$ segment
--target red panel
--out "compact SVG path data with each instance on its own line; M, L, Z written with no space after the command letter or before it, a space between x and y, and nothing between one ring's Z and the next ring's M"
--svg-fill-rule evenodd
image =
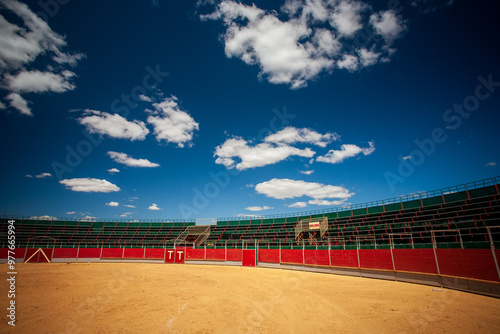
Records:
M440 273L444 275L457 276L462 277L466 277L467 272L464 265L462 258L461 249L436 249L436 251Z
M125 248L124 254L123 257L126 258L139 259L143 259L145 250L142 248Z
M206 260L215 260L224 261L225 259L225 249L206 249Z
M242 250L240 249L227 249L227 261L242 261Z
M384 249L379 250L359 250L360 264L360 268L371 269L376 269L393 270L392 259L391 255L390 250Z
M45 256L40 252L38 259L38 262L41 263L46 263L51 261L52 259L53 248L44 248L42 249L45 255Z
M204 258L205 250L203 249L198 249L188 248L190 249L186 249L185 259L188 260L203 260Z
M78 258L100 258L101 250L101 248L80 248L78 254Z
M329 266L329 258L328 250L305 250L304 253L304 258L305 264L314 265L318 265Z
M348 267L358 268L358 263L357 250L331 250L330 254L331 258L331 265L333 266Z
M486 280L495 281L500 281L496 268L493 256L491 249L463 249L462 252L462 257L465 267L467 271L467 277Z
M186 250L183 248L177 248L175 251L175 263L179 263L183 264L185 261L185 254Z
M300 250L294 250L282 249L281 252L281 263L304 264L303 263L303 250L299 249Z
M38 260L40 253L38 253L35 255L30 259L30 257L37 252L38 249L30 248L27 251L25 259L26 260L31 259L30 260L26 262L30 263L34 263L38 262Z
M393 254L394 258L395 268L398 271L404 271L426 273L437 274L437 269L433 249L393 249Z
M103 248L101 258L122 258L123 253L123 249L121 248ZM80 255L79 257L81 257Z
M165 263L175 263L175 255L176 257L175 250L173 249L166 249L165 259Z
M0 248L0 259L8 259L8 250L10 249L6 248Z
M73 259L77 257L78 249L79 248L55 248L54 251L53 258L73 258Z
M15 251L15 258L18 259L24 259L25 257L26 248L16 248Z
M165 250L163 249L146 248L145 258L148 259L164 259L165 254Z
M273 263L279 263L279 249L259 249L258 252L258 262Z
M243 254L242 265L248 267L255 267L255 250L243 250Z

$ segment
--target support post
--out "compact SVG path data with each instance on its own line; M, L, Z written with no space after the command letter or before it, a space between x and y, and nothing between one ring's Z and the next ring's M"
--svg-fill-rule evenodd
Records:
M487 227L487 230L490 241L490 245L492 253L496 268L499 279L500 279L500 269L496 255L494 241L491 232L490 227Z

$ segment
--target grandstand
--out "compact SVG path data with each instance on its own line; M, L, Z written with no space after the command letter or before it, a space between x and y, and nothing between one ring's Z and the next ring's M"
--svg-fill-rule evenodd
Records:
M196 225L196 220L132 221L119 221L107 220L91 221L68 219L41 220L19 217L5 217L0 222L2 248L1 259L6 259L7 223L15 219L16 233L17 260L33 262L94 261L148 261L231 264L295 269L402 280L445 286L500 296L500 271L498 263L500 240L500 209L499 176L462 185L390 199L326 210L263 217L258 219L218 218L215 225ZM33 255L40 250L44 256Z

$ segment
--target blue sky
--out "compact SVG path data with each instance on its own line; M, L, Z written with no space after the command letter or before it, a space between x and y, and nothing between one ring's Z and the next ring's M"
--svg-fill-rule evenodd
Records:
M190 219L204 217L246 217L325 209L383 199L499 176L500 67L498 5L492 2L414 0L365 2L360 0L310 1L295 0L242 2L232 1L61 1L0 1L0 129L2 134L0 176L0 210L8 215L126 219Z

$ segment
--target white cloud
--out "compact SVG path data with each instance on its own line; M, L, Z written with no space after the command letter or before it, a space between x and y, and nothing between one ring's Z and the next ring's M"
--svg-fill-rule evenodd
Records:
M155 110L151 112L152 114L147 118L147 122L153 126L157 141L165 141L168 143L174 143L181 147L191 144L195 130L199 130L199 124L186 112L180 109L178 105L176 96L164 99L161 103L154 103Z
M310 175L314 173L314 170L308 170L306 171L301 171L299 172L306 175Z
M159 210L163 210L156 205L158 204L152 203L154 204L150 204L152 205L147 208L150 210L157 211Z
M110 151L106 154L110 156L111 160L112 158L115 162L123 164L130 167L141 167L150 168L159 167L160 165L156 163L150 162L149 160L145 159L135 159L124 153L118 152Z
M66 213L66 214L71 215L75 214L77 212L73 211L69 211L67 212Z
M400 36L401 32L406 28L405 22L400 18L396 14L394 10L389 10L385 11L381 11L370 16L370 22L374 28L376 32L384 38L389 44Z
M105 204L108 206L114 207L118 207L119 205L119 203L117 202L112 201L108 203Z
M122 206L126 207L131 208L137 208L133 205L125 204Z
M265 206L253 206L245 208L246 210L253 211L261 211L265 210L274 209L273 207Z
M28 105L28 101L26 100L20 95L16 93L11 93L6 96L6 99L10 101L10 106L16 109L22 114L28 116L33 116L33 115L29 106Z
M87 130L91 133L105 134L113 138L128 139L132 141L137 140L144 140L147 135L150 131L146 126L144 122L135 120L134 121L130 121L118 114L108 114L110 113L86 109L85 112L86 116L77 120L82 125L86 126Z
M140 100L146 102L151 102L149 103L153 102L151 98L142 94L139 94L138 96Z
M331 201L325 200L321 200L317 199L315 200L311 200L307 202L312 205L329 206L335 206L339 205L344 204L346 199L342 200Z
M302 208L307 207L307 203L305 202L297 202L295 203L294 203L286 205L287 207L294 208Z
M241 213L236 215L238 217L255 218L261 218L265 216L253 214L245 214Z
M104 193L115 192L120 191L120 188L106 180L102 179L88 178L75 178L71 179L65 179L58 182L64 185L69 189L76 192L100 192Z
M362 22L362 12L366 10L369 6L361 2L350 0L343 0L345 1L340 1L331 14L329 19L332 26L334 26L337 30L342 36L352 37L355 33L363 27Z
M33 176L29 174L26 174L25 177L28 178L33 178Z
M15 0L1 0L0 3L7 16L0 16L0 70L3 74L0 83L9 93L6 97L11 107L16 109L23 115L33 116L26 100L19 94L30 93L40 93L51 92L60 93L74 89L75 85L72 81L76 75L73 71L68 70L68 66L72 67L76 65L78 61L85 57L82 53L69 53L62 51L67 45L64 37L55 32L25 4ZM33 66L45 66L45 69L37 69Z
M42 173L38 175L35 175L35 178L43 179L46 178L50 178L53 176L49 173Z
M285 199L306 196L316 200L318 199L337 198L344 200L355 194L349 192L347 189L341 186L325 185L320 183L308 182L300 180L282 179L273 178L272 180L260 183L255 186L256 193L267 195L265 196L277 199Z
M291 156L295 156L310 157L314 156L315 152L308 148L304 149L300 149L283 144L279 145L264 143L259 144L255 146L250 146L247 141L239 137L235 137L228 139L221 145L217 147L213 157L217 156L216 163L224 165L228 169L236 168L238 170L243 170L251 168L260 167L276 163L284 160ZM240 158L241 162L237 163L234 158Z
M107 170L110 174L120 173L119 172L121 171L116 168L112 168Z
M49 220L54 221L52 220L57 220L57 217L55 217L47 215L42 215L44 216L31 216L27 219L32 220Z
M64 71L60 74L56 74L51 72L43 72L36 70L31 71L23 71L13 75L7 74L5 77L5 81L11 90L18 93L25 93L36 92L34 93L53 92L60 93L71 90L77 87L69 81L76 75L70 71Z
M409 156L405 156L404 155L403 160L408 160L414 158L410 155Z
M405 28L403 20L395 15L395 11L383 11L375 13L372 7L364 2L353 0L286 0L280 11L267 11L252 5L247 5L231 0L224 0L217 5L211 14L201 16L202 20L220 20L226 28L221 37L225 48L225 53L228 58L236 57L249 65L258 65L260 69L259 78L265 78L270 82L276 84L286 84L294 89L306 86L309 81L314 80L322 73L330 73L336 68L356 71L379 62L388 62L394 51L388 47ZM384 37L370 39L369 43L365 43L366 37L374 35ZM359 43L358 37L361 31L364 35L363 43ZM364 45L370 45L370 51L364 49Z
M495 166L498 164L495 162L490 162L485 165L486 166Z
M266 142L281 144L307 143L316 145L320 147L324 147L331 142L340 138L339 134L333 133L327 133L323 135L313 130L305 128L299 129L291 126L272 134L267 136L264 140Z
M334 164L341 163L347 158L353 157L361 153L365 155L370 155L375 151L375 147L373 142L369 142L369 147L365 148L362 148L356 145L352 144L344 144L341 146L341 150L330 150L326 155L316 158L316 161Z
M126 212L122 214L121 213L120 217L129 217L127 216L134 214L131 212Z

